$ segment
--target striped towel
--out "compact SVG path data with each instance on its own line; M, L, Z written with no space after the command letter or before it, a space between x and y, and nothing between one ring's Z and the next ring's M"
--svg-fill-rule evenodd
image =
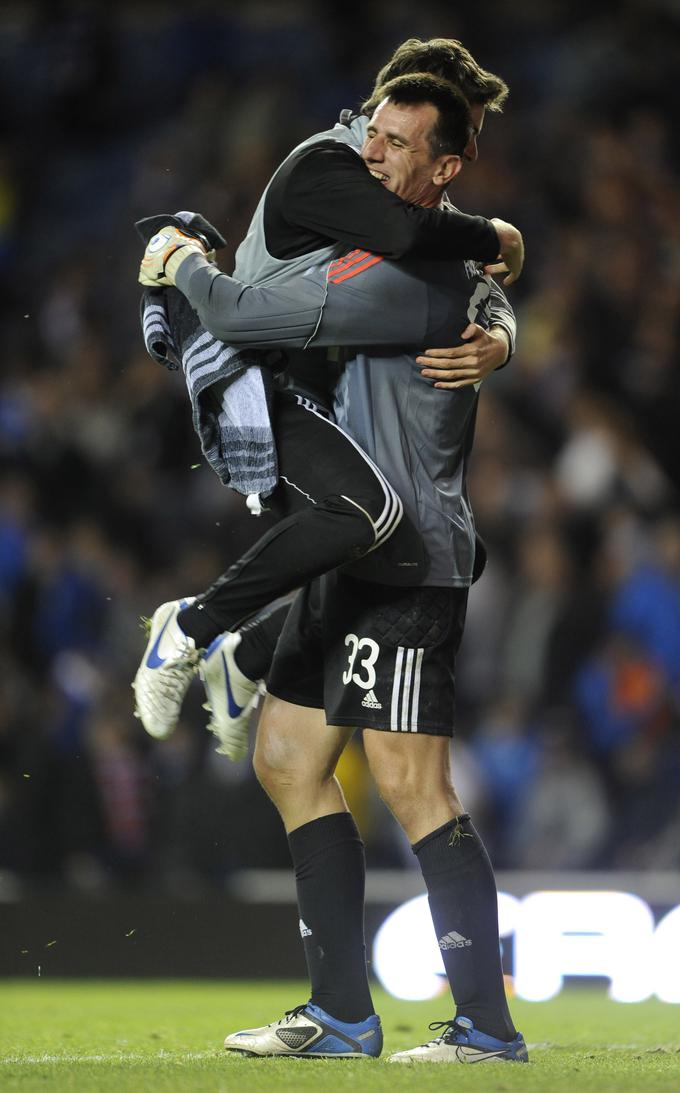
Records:
M180 366L180 356L170 328L165 302L164 291L160 288L147 288L141 297L140 316L144 340L148 353L157 361L172 371L178 370Z
M183 369L192 408L193 423L207 461L223 483L245 496L258 495L248 503L253 511L258 511L259 499L270 495L279 481L275 443L270 418L272 374L264 362L269 355L247 348L235 349L216 339L202 327L193 309L177 289L146 289L142 297L141 318L144 341L150 355L171 370Z

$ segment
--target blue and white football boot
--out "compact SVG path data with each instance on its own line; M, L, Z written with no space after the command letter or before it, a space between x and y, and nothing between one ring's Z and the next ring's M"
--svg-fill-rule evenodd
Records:
M218 754L223 754L235 761L245 757L248 750L248 733L251 714L257 705L265 686L259 681L253 681L238 668L233 655L242 638L238 632L227 632L214 639L199 661L199 675L205 687L207 700L204 706L212 714L207 728L218 738L220 745L216 750Z
M387 1062L411 1064L420 1062L467 1063L496 1062L528 1062L528 1054L526 1044L521 1033L517 1033L514 1039L507 1042L477 1031L469 1018L461 1016L450 1021L434 1022L428 1027L433 1031L440 1028L447 1029L443 1034L423 1045L390 1055Z
M288 1011L282 1019L262 1027L236 1032L226 1037L224 1045L227 1050L235 1051L248 1056L298 1056L308 1058L377 1058L382 1051L383 1038L380 1018L374 1014L362 1022L348 1023L337 1020L311 1002Z
M195 596L165 603L159 606L148 623L149 640L144 655L132 686L135 693L135 716L140 718L146 731L157 740L166 739L174 730L179 719L182 704L191 680L197 671L200 652L192 638L183 633L177 622L178 612L193 603Z

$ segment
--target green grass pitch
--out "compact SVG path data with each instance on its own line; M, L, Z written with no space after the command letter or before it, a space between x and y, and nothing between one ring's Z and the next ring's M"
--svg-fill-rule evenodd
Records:
M402 1003L376 990L376 1007L383 1017L386 1045L384 1059L359 1061L257 1060L227 1054L220 1048L226 1032L271 1021L307 997L303 983L149 981L0 981L0 1089L18 1089L166 1091L306 1091L370 1093L374 1091L512 1091L618 1091L680 1090L680 1007L650 1001L633 1006L609 1002L603 989L567 991L551 1002L540 1004L513 1002L513 1014L530 1047L531 1065L506 1064L394 1066L385 1063L387 1053L428 1040L427 1022L448 1016L444 998L425 1003Z

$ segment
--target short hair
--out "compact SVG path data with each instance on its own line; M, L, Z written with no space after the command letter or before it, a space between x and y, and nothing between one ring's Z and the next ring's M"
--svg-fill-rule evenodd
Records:
M387 99L398 105L432 104L438 110L438 116L427 136L429 147L433 158L447 154L462 155L472 136L473 126L469 105L461 92L448 81L428 73L416 73L399 76L387 82L381 89L380 101Z
M436 38L425 41L413 37L402 43L377 75L373 91L362 107L362 112L370 115L384 96L383 91L384 85L396 77L409 73L429 73L448 81L460 89L470 105L481 105L491 112L501 112L509 93L508 86L502 78L482 68L467 49L456 39Z

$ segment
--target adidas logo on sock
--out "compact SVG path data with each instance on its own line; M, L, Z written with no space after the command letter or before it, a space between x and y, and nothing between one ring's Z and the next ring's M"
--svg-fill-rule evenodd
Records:
M382 705L378 700L373 690L369 690L363 699L361 705L364 707L372 709L383 709Z
M472 945L472 941L464 937L455 931L451 931L438 940L439 946L441 950L469 947Z
M300 917L299 922L299 926L300 936L303 938L312 935L312 931L305 923Z

